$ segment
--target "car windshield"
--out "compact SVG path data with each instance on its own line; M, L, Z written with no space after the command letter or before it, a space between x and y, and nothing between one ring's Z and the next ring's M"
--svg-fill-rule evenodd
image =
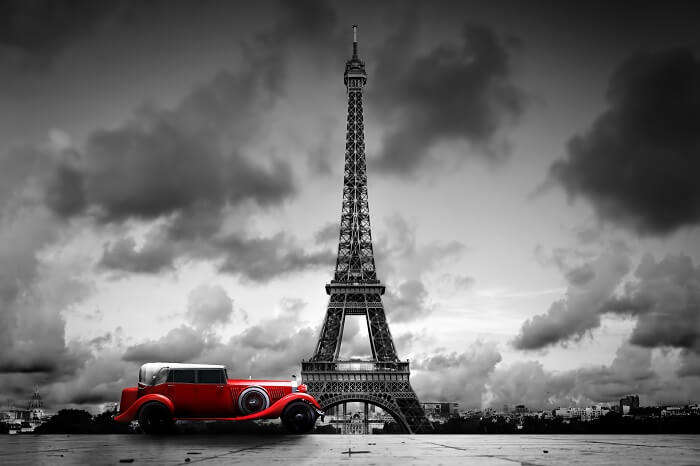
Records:
M139 374L139 384L146 386L157 385L163 383L167 380L167 376L169 371L169 367L155 367L146 365L141 367Z

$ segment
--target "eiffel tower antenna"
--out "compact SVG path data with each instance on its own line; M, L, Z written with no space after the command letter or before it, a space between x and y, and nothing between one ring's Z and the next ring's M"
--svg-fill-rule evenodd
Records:
M364 402L378 406L390 414L405 431L410 433L429 432L432 428L410 384L409 362L399 360L386 319L381 299L386 287L377 279L371 234L368 197L362 99L362 92L367 80L365 64L358 56L357 25L353 25L353 55L346 63L344 77L348 98L347 125L343 187L338 252L333 280L325 288L330 297L324 322L314 354L309 361L302 361L302 377L309 390L320 402L325 410L351 402ZM339 357L345 319L349 315L364 315L367 322L372 358L365 361L341 361Z
M353 59L358 59L358 49L357 34L357 30L358 26L356 24L352 26L353 28Z

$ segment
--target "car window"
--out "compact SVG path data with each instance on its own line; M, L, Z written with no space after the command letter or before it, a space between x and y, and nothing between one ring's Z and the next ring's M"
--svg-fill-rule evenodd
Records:
M213 384L217 384L221 383L221 369L202 369L198 371L198 383Z
M148 386L157 385L165 382L168 375L168 367L159 367L151 365L145 367L141 367L139 374L139 386Z
M178 370L173 370L174 374L173 381L177 383L195 383L195 369L176 369Z
M154 375L152 380L151 385L156 385L160 384L165 383L167 378L168 378L169 368L165 367L163 368L162 368Z

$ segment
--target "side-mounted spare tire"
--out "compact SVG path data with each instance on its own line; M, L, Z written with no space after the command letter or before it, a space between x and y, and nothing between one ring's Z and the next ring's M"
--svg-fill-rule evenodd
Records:
M245 415L253 414L267 409L270 405L270 398L266 391L260 387L253 386L247 388L239 395L238 402L239 410Z
M139 425L142 431L147 434L163 434L171 432L174 422L171 412L166 406L158 402L147 402L140 408L138 419Z
M309 403L299 400L289 403L282 412L281 419L283 425L290 433L297 434L302 434L311 431L314 427L317 417L316 411Z

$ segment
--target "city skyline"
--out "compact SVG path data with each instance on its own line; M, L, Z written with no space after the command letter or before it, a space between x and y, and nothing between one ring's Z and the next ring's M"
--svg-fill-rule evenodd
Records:
M133 385L140 363L158 360L222 363L240 377L289 377L313 352L328 299L320 285L331 280L338 238L346 97L340 76L350 51L351 24L358 23L362 53L368 67L365 107L368 178L378 277L387 287L384 304L398 353L411 361L411 382L420 399L458 401L464 408L523 404L537 408L592 404L638 393L644 405L694 401L700 387L700 197L697 180L700 113L700 57L697 15L690 3L565 5L443 2L440 9L421 3L374 3L268 2L255 6L222 2L141 4L127 1L106 5L60 1L44 15L36 14L42 3L9 2L0 25L0 193L0 399L14 398L40 383L51 406L92 405L116 401L122 387ZM341 350L348 358L368 355L366 329L351 320Z

